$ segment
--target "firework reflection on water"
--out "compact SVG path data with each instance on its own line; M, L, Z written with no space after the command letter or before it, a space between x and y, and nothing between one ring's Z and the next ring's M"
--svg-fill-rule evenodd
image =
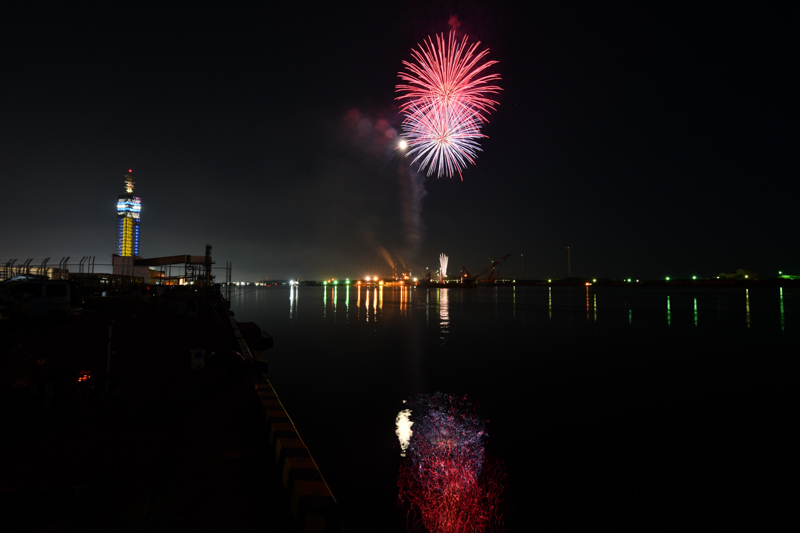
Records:
M432 533L481 532L502 527L500 508L505 475L502 463L487 457L485 450L486 431L484 419L477 413L477 407L467 402L466 397L457 397L436 392L431 395L418 395L407 402L410 408L400 412L396 420L398 437L405 457L398 478L398 502L406 511L410 527L417 529L421 527ZM404 444L405 431L401 431L401 421L408 430L409 440ZM415 430L410 432L410 424L414 424Z

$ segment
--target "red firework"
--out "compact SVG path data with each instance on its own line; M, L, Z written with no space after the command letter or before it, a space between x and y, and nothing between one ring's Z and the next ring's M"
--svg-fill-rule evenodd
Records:
M415 528L421 527L432 533L478 533L501 525L500 505L505 475L501 464L486 456L484 442L486 435L484 422L466 402L466 398L457 398L437 393L432 396L421 396L410 402L414 424L407 457L401 469L398 480L400 505L407 506L410 521Z
M428 176L436 170L438 176L446 174L452 177L454 169L460 173L468 161L474 164L476 150L480 150L476 140L486 136L479 132L498 103L490 96L498 93L501 89L492 83L500 79L500 75L485 72L498 61L483 61L489 50L476 53L480 42L467 46L467 35L459 42L452 31L446 41L443 34L436 36L436 45L430 37L420 45L419 50L412 50L413 62L403 61L407 71L397 74L405 83L397 85L398 99L403 101L400 110L405 116L403 124L404 139L410 147L408 154L418 153L414 161L421 159L420 169L427 169Z

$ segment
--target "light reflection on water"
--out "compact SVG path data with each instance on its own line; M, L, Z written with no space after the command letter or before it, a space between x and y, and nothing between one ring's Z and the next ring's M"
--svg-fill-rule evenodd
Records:
M751 325L750 318L750 304L749 293L749 289L745 289L746 293L746 305L747 321L747 325L748 329L749 329Z
M667 295L667 325L671 327L671 316L670 301L670 297L671 296Z
M442 289L437 289L437 295L439 299L440 336L440 340L444 342L448 333L450 321L449 312L449 298L448 294L451 289L444 288Z
M590 299L589 288L590 287L586 286L586 317L587 323L590 319Z
M689 324L695 329L714 327L736 327L737 323L746 329L761 328L770 324L782 331L786 331L795 297L793 288L774 288L686 289L634 289L599 287L551 287L522 287L497 287L475 291L457 288L417 289L410 287L355 287L345 286L311 287L295 286L283 288L256 288L234 289L231 300L234 308L244 302L249 306L265 304L273 295L283 290L288 290L288 320L300 320L300 306L313 303L315 292L322 301L321 319L346 323L377 322L384 311L384 298L389 309L397 310L398 316L413 319L424 309L425 324L430 324L431 313L435 313L440 338L451 332L453 323L452 304L458 302L460 310L470 314L481 313L480 300L491 304L491 320L529 321L541 315L555 325L574 316L577 303L588 324L606 326L618 323L622 315L628 326L633 326L633 311L637 311L637 325L651 327L660 314L661 323L673 328ZM580 305L574 298L576 290L584 290ZM598 323L601 306L604 320ZM352 302L356 308L351 316L350 309ZM541 309L545 314L539 315L536 309ZM702 325L699 319L701 315L705 318ZM313 314L303 316L313 319Z

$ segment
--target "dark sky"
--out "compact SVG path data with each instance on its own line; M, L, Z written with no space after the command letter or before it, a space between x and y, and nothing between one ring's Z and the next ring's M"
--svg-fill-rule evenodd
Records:
M518 277L523 253L526 277L566 277L566 247L571 246L573 276L659 277L751 269L766 277L780 270L800 274L798 227L798 12L797 3L693 4L647 2L633 9L590 4L534 3L525 8L500 2L400 2L264 4L257 9L199 2L181 8L109 7L105 10L64 4L55 8L36 7L4 14L0 126L0 260L94 255L101 264L115 251L116 196L123 193L123 175L132 168L143 203L141 255L202 254L206 243L212 244L217 264L233 261L234 279L351 277L390 273L383 250L407 263L415 274L437 266L440 252L450 255L449 271L481 267L506 253L514 254L500 272ZM462 20L460 30L490 49L504 87L476 164L459 178L425 178L423 194L413 192L415 173L394 148L401 120L394 99L398 73L413 46L434 33L447 31L451 14Z

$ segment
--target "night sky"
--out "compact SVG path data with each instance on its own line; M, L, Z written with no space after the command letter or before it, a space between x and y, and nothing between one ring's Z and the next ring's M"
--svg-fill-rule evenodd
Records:
M234 280L347 277L390 273L386 254L407 264L415 275L437 266L440 252L450 255L449 271L479 269L508 252L515 255L500 268L502 276L519 277L523 253L526 278L567 277L567 246L571 246L573 276L661 278L750 269L767 278L781 271L800 275L798 232L798 88L797 3L693 4L647 2L633 9L592 4L532 3L527 7L497 2L399 2L263 3L258 9L199 2L180 8L147 8L131 2L99 10L68 3L4 13L0 26L4 38L0 114L0 236L0 260L97 256L97 263L108 263L116 245L116 203L127 169L133 169L142 203L142 257L202 253L209 242L218 265L232 261ZM425 178L421 201L413 193L414 172L395 148L401 121L394 98L397 73L415 45L431 34L448 31L452 14L462 22L459 30L489 48L503 87L477 162L460 178Z

